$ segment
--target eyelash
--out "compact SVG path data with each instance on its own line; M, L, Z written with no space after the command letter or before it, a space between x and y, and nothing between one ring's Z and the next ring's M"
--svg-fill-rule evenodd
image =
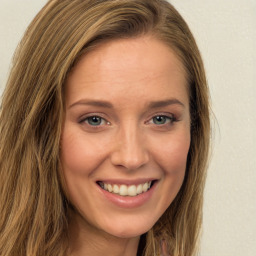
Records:
M174 115L158 114L159 115L154 115L154 116L150 118L150 120L146 122L146 124L150 124L155 125L159 127L167 126L168 125L172 125L173 123L178 121L176 117ZM84 118L79 121L80 124L86 123L89 126L97 129L98 128L101 126L103 121L106 123L102 125L110 125L110 122L109 122L104 118L98 115L92 115ZM156 119L157 118L164 118L165 121L169 121L162 124L158 124L154 123L154 119ZM93 118L100 120L100 124L95 124L97 125L90 124L90 119L94 119Z
M152 117L148 123L154 124L158 126L164 126L170 124L168 125L172 125L173 123L178 121L177 119L174 115L158 114L160 115L156 115ZM161 124L158 124L154 123L154 118L156 121L156 118L161 118L165 120L165 123ZM166 122L167 121L169 122Z
M98 115L93 115L86 117L79 121L80 124L86 123L88 125L92 127L93 127L97 128L98 127L102 125L93 125L89 123L89 120L95 118L100 119L102 123L103 119L104 120L106 125L110 125L110 122L106 121L106 119Z

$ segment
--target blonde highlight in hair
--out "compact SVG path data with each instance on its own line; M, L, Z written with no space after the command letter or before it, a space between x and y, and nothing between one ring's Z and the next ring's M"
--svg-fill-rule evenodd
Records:
M60 169L59 150L64 112L64 86L67 75L81 57L99 45L110 40L130 38L149 34L169 45L181 60L187 72L190 101L191 127L191 143L187 163L187 168L184 182L176 198L151 230L147 233L143 256L160 255L163 242L171 256L193 256L197 253L201 227L203 195L207 164L210 132L208 89L202 60L195 41L186 23L173 6L166 1L160 0L50 0L30 24L14 56L13 65L1 104L0 121L0 239L0 256L7 256L62 256L67 255L68 204L65 195L65 184Z

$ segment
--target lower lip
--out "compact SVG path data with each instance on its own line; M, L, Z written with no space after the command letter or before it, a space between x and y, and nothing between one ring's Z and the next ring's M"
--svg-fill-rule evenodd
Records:
M155 190L157 183L156 185L157 182L155 181L151 188L146 192L144 192L136 196L130 197L132 196L121 196L117 194L111 193L103 189L97 185L99 187L100 191L106 199L115 205L119 207L126 208L134 208L139 207L143 205L150 200Z

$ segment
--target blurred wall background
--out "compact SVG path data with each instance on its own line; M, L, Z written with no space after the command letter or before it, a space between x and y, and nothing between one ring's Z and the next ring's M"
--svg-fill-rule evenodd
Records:
M195 36L204 60L212 99L212 108L215 118L213 118L213 149L206 187L204 211L204 221L201 252L201 256L256 256L256 118L256 0L214 0L169 0L186 20ZM0 95L6 82L11 64L12 55L26 28L34 16L47 1L43 0L0 0Z

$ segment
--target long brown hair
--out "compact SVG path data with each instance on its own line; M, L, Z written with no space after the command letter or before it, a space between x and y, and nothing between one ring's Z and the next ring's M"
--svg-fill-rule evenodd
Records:
M63 94L65 80L69 72L81 56L85 54L96 46L108 40L136 37L149 33L171 47L182 61L187 73L189 83L191 122L191 143L187 163L187 168L184 182L176 198L151 230L147 233L144 254L145 256L160 255L160 244L164 240L171 256L191 256L196 254L202 219L202 205L208 155L210 126L209 115L208 90L202 60L194 39L186 23L172 5L164 0L50 0L30 24L15 54L11 73L2 99L0 117L0 256L61 256L66 255L67 223L67 212L68 204L63 192L63 178L60 172L59 148L64 109Z

